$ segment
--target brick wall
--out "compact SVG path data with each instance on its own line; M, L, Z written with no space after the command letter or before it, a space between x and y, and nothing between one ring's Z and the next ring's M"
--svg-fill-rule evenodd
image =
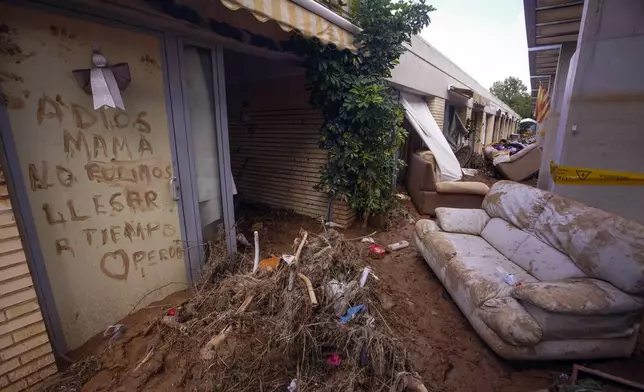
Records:
M431 113L438 125L442 132L443 131L445 112L445 106L446 102L445 99L438 97L432 97L426 99L428 105Z
M27 389L57 371L33 285L11 206L4 177L0 167L0 392L19 391Z
M324 120L322 114L309 105L310 93L305 89L305 76L295 76L251 83L228 85L228 117L232 172L240 196L243 200L292 210L298 213L316 218L327 217L329 196L314 189L320 178L320 168L328 162L328 151L319 148L320 130ZM245 111L245 117L240 114Z
M346 202L338 200L334 200L332 204L332 221L341 225L345 227L349 227L356 219L356 214L349 206Z

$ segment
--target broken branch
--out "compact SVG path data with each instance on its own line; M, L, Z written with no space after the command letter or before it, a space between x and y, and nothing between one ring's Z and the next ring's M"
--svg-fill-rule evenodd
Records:
M154 347L152 347L148 352L144 358L142 360L135 368L133 371L133 372L137 372L142 366L150 360L153 355L154 351Z
M318 304L316 296L311 282L310 279L301 273L297 273L298 277L305 283L313 307L316 307Z
M213 358L215 350L225 341L232 331L232 325L227 325L222 331L206 343L204 347L200 350L200 354L201 358L205 360L209 360ZM255 295L249 295L240 306L237 310L235 314L240 314L244 312L248 307L252 301Z
M304 234L302 240L298 246L293 263L291 264L290 269L288 288L288 291L292 291L294 283L294 280L298 263L299 263L299 258L303 248L308 236L308 232L304 231Z

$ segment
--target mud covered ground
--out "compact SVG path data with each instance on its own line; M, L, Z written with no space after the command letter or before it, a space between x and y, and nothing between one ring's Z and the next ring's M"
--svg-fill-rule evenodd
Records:
M412 245L405 249L387 254L383 259L375 259L365 256L365 261L372 266L381 283L380 299L386 310L385 316L390 326L404 343L416 370L431 391L535 391L562 383L571 372L573 362L517 362L504 360L495 355L476 334L440 282L413 246L413 222L420 218L408 201L406 208L402 209L389 228L372 236L378 243L385 245L405 239ZM138 391L143 390L166 391L182 390L181 383L183 372L180 365L183 360L179 355L169 355L164 358L153 358L143 371L134 373L130 370L143 358L154 337L143 333L160 313L189 297L192 293L187 290L173 294L161 302L149 305L124 319L127 331L120 345L111 350L101 370L87 381L82 390ZM291 252L293 240L302 228L314 233L322 230L319 221L294 214L248 210L241 215L240 230L250 239L251 225L261 223L262 256ZM644 353L638 352L631 359L582 362L578 363L644 384ZM102 337L98 336L70 355L78 359L105 352L108 343ZM345 238L353 238L372 233L374 228L361 228L357 226L344 231ZM366 248L368 244L359 243Z

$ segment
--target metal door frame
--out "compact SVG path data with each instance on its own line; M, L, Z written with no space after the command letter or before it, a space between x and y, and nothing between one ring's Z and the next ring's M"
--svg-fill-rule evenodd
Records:
M168 33L166 33L166 44L169 59L171 87L171 96L181 98L181 107L173 105L173 110L181 111L175 118L174 128L180 139L177 145L179 159L186 164L179 165L181 172L180 178L184 180L179 192L184 201L186 228L187 238L195 238L194 245L189 246L188 252L190 256L190 273L193 281L198 280L202 270L204 256L203 239L199 207L195 163L195 155L191 137L191 128L188 115L189 111L187 100L186 72L183 55L185 46L190 45L210 50L213 76L213 83L212 87L214 102L214 121L218 151L219 175L223 215L227 249L229 254L236 253L236 246L233 195L233 185L228 173L232 173L230 158L224 62L222 46ZM187 213L192 210L192 214Z

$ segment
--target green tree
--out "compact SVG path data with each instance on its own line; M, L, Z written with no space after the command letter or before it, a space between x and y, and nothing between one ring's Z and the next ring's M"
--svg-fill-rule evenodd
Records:
M494 82L490 90L490 92L512 108L516 112L523 118L527 118L532 117L532 107L531 98L527 87L519 78L513 77L509 77L504 80Z
M329 161L322 170L320 183L316 187L336 198L346 200L352 208L366 220L371 215L386 214L395 202L392 180L395 170L403 163L396 158L396 151L406 136L402 124L404 111L399 102L399 95L386 81L404 51L402 44L411 42L412 35L419 33L430 21L428 13L435 9L421 1L360 0L352 10L354 22L363 29L355 38L357 53L336 50L313 39L297 37L292 41L294 51L303 57L312 105L322 111L325 120L321 132L321 147L329 150Z

